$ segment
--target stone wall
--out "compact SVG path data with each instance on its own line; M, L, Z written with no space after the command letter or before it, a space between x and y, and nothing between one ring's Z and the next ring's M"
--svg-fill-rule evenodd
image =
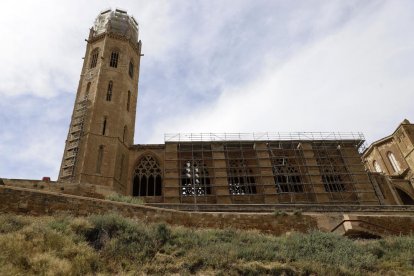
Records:
M315 229L327 232L334 230L338 233L346 234L347 229L344 220L350 217L358 221L350 223L360 231L364 231L364 227L370 232L381 236L392 234L409 234L414 232L414 218L411 212L391 214L368 215L362 213L356 214L352 217L341 213L319 213L287 214L282 212L278 214L270 213L221 213L186 212L159 208L141 205L136 205L105 200L57 193L2 185L0 189L0 213L12 213L38 216L55 214L61 212L68 212L76 216L84 216L92 214L103 214L115 212L124 216L148 222L164 222L174 225L181 225L189 227L218 228L255 229L261 231L278 235L293 231L304 232ZM379 230L375 231L375 224Z

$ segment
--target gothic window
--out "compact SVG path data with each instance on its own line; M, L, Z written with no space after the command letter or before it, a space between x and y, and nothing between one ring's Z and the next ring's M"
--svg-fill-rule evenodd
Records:
M377 161L374 160L373 162L373 166L376 172L377 172L381 173L382 171L381 167L380 166Z
M207 167L201 160L188 160L184 162L181 175L181 183L180 192L182 196L201 196L211 194L210 179Z
M133 192L133 196L162 196L162 186L161 169L156 159L150 155L146 155L141 158L135 168L134 173Z
M127 138L127 126L124 126L123 133L122 143L123 142L125 142Z
M328 156L328 152L324 152L324 155L318 157L317 160L321 174L324 187L326 192L339 192L346 191L346 187L345 185L348 174L344 165L339 158L333 157Z
M134 65L132 59L129 64L129 75L132 79L133 78L134 70Z
M95 67L96 67L99 54L99 49L97 48L95 49L91 52L90 61L90 69L94 68Z
M107 117L104 117L104 119L102 129L102 135L105 135L106 133L107 121Z
M98 154L96 166L96 173L101 173L102 159L103 161L104 146L102 145L100 145L98 150Z
M392 168L394 172L398 172L400 171L400 167L399 164L396 159L393 153L392 152L388 152L387 155L388 159L392 166Z
M302 193L304 192L301 175L297 165L293 161L287 157L276 157L272 159L272 166L276 188L277 193Z
M119 56L119 52L117 51L113 51L111 54L110 63L110 67L117 68Z
M246 161L242 159L230 159L228 165L228 175L229 191L231 195L239 195L252 194L256 194L256 185L252 170L248 168Z
M130 108L130 103L131 93L132 92L128 91L127 98L127 105L126 108L128 112Z
M111 101L112 97L113 82L111 81L109 81L107 90L106 101Z

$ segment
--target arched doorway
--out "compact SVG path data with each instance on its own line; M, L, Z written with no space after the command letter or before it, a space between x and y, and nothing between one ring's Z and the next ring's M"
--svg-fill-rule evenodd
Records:
M404 205L414 205L414 199L412 197L402 190L398 188L396 188L398 194L401 200Z
M155 158L150 155L146 155L141 157L134 170L133 185L133 196L162 196L162 183L161 170L159 164Z

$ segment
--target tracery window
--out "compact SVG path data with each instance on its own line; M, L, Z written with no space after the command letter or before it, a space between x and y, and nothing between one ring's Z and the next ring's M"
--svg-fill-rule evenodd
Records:
M91 53L90 60L90 69L94 68L95 67L96 67L99 54L99 48L94 49Z
M287 157L278 157L272 158L272 167L276 189L277 193L303 193L304 191L301 174L297 165L291 160Z
M228 175L229 191L231 195L239 195L252 194L256 194L256 185L255 178L251 169L247 165L246 161L243 159L232 159L228 161Z
M401 170L399 164L396 159L393 153L392 152L388 152L387 155L387 157L392 166L393 171L395 172L399 172Z
M119 52L117 51L113 51L111 54L110 63L110 67L117 68L119 56Z
M133 196L161 196L162 192L162 184L161 169L156 159L150 155L144 155L139 161L135 168L134 173Z
M111 81L109 81L107 90L106 101L111 101L112 97L113 82Z
M317 161L320 170L325 191L328 192L339 192L346 191L346 179L348 178L348 174L346 168L339 158L333 157L333 155L329 156L327 151L324 156L318 156Z
M199 196L211 194L210 178L209 173L207 167L202 160L186 160L183 165L181 177L181 184L180 191L182 196Z

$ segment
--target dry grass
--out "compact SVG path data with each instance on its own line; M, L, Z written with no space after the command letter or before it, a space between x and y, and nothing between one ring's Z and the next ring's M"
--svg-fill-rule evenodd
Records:
M232 275L381 275L389 273L397 275L411 275L414 270L414 237L391 237L383 240L355 241L333 234L315 232L278 237L267 235L254 231L204 229L198 230L181 227L170 227L164 224L146 224L111 214L84 218L76 218L66 215L39 218L10 215L0 215L0 275L66 275L129 274L140 273L156 275L175 274Z

